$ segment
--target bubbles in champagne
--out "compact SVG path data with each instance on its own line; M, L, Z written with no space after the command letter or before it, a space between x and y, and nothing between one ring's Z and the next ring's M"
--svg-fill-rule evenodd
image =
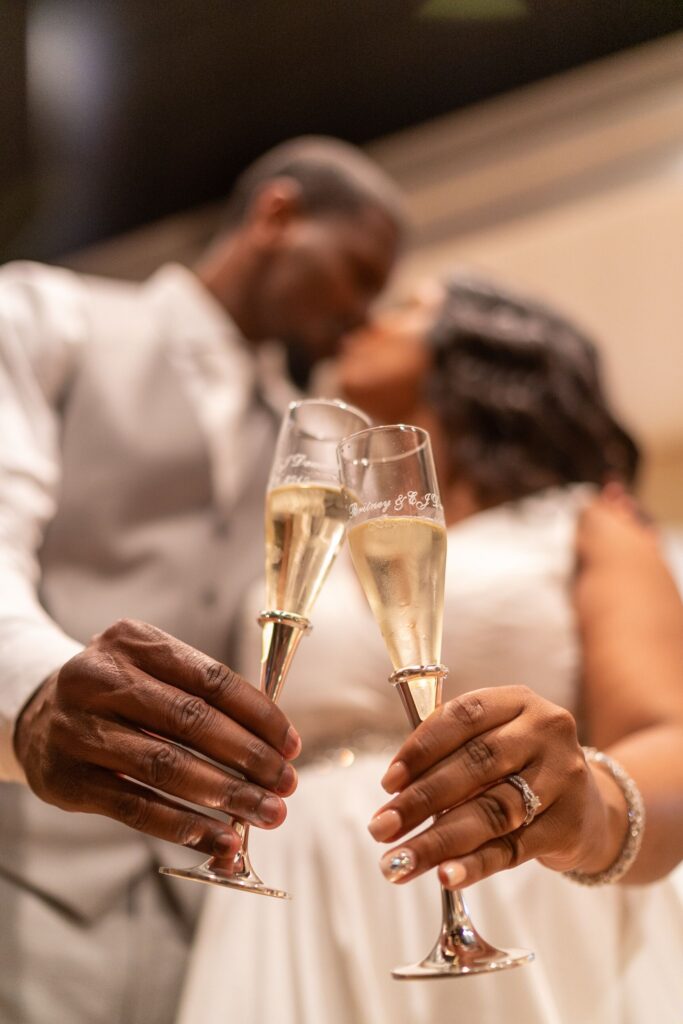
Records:
M346 505L340 488L315 484L292 484L278 487L268 492L266 499L266 600L268 608L300 614L307 617L343 541L347 517Z
M446 541L444 526L430 520L414 517L395 516L372 519L351 529L349 536L350 549L356 570L371 607L379 624L395 669L411 665L439 662L441 645Z
M349 544L355 568L373 613L380 627L394 670L414 665L434 664L440 661L442 635L446 541L445 528L432 520L407 516L388 516L369 520L351 529L349 533ZM410 686L423 718L435 707L436 685L433 680L417 680Z

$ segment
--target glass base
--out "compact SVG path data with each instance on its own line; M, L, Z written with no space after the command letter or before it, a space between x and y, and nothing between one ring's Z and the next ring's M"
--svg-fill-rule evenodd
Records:
M192 868L181 868L159 867L160 874L262 895L280 899L288 900L292 897L284 890L273 888L264 883L253 870L243 871L237 874L230 874L215 866L215 862L210 859L202 864Z
M493 972L524 965L534 959L533 952L519 949L497 950L491 947L487 950L471 951L461 950L458 956L447 955L439 944L426 959L416 964L404 967L398 967L390 971L393 977L400 980L457 977Z

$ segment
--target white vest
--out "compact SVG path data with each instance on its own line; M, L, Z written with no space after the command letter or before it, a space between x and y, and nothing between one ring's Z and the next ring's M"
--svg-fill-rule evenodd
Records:
M57 515L48 527L40 557L42 569L41 600L50 615L70 635L83 643L121 616L145 619L226 663L232 661L231 623L247 583L261 571L263 558L263 500L276 428L274 415L255 400L247 415L252 467L230 512L222 511L214 499L207 444L177 369L169 358L169 338L157 320L140 315L137 289L106 286L91 310L98 344L86 347L63 400L62 483ZM23 785L0 785L0 871L86 919L104 912L138 874L149 871L154 857L177 863L185 852L165 844L161 855L155 842L99 815L69 814L42 803ZM116 325L136 323L135 329L122 334Z

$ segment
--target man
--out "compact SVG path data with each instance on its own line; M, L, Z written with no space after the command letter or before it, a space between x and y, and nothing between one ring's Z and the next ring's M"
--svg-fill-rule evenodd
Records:
M253 350L267 339L281 338L299 382L318 360L334 352L341 335L361 323L394 262L401 231L400 205L390 182L361 154L340 142L317 139L288 143L263 157L241 177L229 203L227 225L193 273L178 266L164 266L143 286L114 284L32 264L9 265L0 271L0 771L10 785L0 786L0 908L0 1018L7 1024L95 1024L112 1021L145 1024L170 1021L187 942L189 886L170 884L157 875L158 862L177 860L177 851L155 849L158 838L223 855L235 849L236 837L224 822L200 809L218 809L267 828L280 824L297 777L289 762L300 750L297 734L280 711L230 670L229 627L243 588L262 558L262 505L276 421L258 392ZM243 782L198 754L245 774Z

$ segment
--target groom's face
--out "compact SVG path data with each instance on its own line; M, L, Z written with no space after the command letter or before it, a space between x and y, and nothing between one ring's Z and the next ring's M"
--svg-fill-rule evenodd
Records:
M302 214L293 217L263 274L261 296L263 313L270 335L283 341L287 347L294 376L305 377L316 362L337 353L342 337L365 323L372 303L385 285L397 254L398 231L389 218L379 210L367 207L352 215L330 214L313 216Z

